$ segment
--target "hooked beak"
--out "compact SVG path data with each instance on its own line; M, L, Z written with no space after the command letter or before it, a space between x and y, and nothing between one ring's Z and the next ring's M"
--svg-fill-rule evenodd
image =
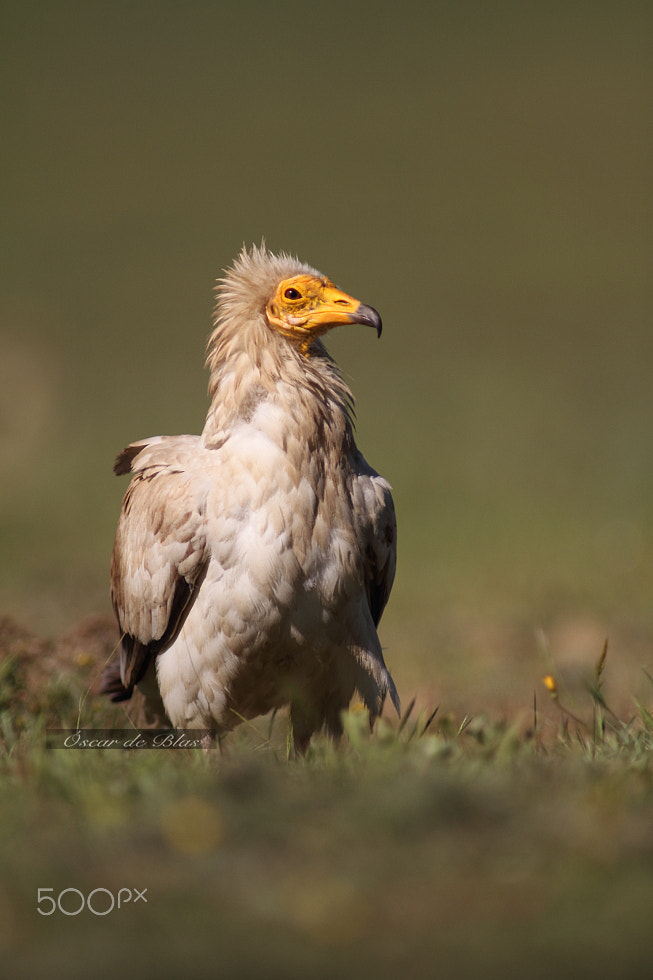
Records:
M318 323L326 329L341 323L359 323L373 327L377 332L377 337L381 337L382 327L382 321L378 312L372 307L362 303L345 293L331 286L324 288L320 304L312 313L313 322Z
M361 303L354 313L352 322L356 322L370 326L377 330L377 338L380 338L382 331L382 320L378 312L370 306Z

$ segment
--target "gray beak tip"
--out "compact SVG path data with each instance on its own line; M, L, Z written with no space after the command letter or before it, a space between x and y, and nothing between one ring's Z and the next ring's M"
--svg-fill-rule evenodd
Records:
M380 338L382 331L382 320L378 312L373 308L362 303L356 311L355 316L356 322L371 326L377 331L377 337Z

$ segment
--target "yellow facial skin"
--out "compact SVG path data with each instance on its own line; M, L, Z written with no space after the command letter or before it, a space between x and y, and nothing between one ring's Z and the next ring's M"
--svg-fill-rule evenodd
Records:
M339 324L348 323L360 323L372 326L381 334L381 318L375 310L336 288L330 280L301 274L282 281L266 307L266 315L270 326L288 339L298 343L305 354L313 340Z

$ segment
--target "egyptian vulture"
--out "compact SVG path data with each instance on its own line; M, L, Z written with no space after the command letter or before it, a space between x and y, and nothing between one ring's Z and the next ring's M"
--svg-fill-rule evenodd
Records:
M111 563L111 595L121 634L120 660L106 670L102 689L116 701L128 699L137 684L153 717L167 717L174 727L227 732L240 722L289 703L294 742L298 752L304 752L313 733L323 727L336 738L342 731L341 714L357 691L374 719L387 693L399 711L397 691L384 661L376 629L393 584L396 556L396 522L390 487L367 463L353 441L353 395L319 337L340 323L368 324L382 334L379 313L337 289L327 276L285 254L274 255L263 246L244 249L218 285L214 328L207 345L210 405L202 435L158 436L131 443L116 457L115 474L134 474L122 503Z

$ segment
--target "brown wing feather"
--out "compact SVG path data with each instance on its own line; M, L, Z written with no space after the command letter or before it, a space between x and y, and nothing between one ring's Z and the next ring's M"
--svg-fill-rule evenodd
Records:
M365 588L374 625L378 626L380 619L389 597L395 576L396 562L397 527L394 505L390 488L387 482L372 469L358 452L357 473L354 488L353 500L359 523L367 527L364 567Z
M370 618L376 629L388 600L394 579L396 563L396 519L390 485L370 467L357 451L353 467L355 474L351 487L354 516L363 550L362 575ZM373 717L381 710L383 699L387 693L399 714L400 702L395 685L385 665L380 647L377 653L361 647L356 651L356 659L361 669L357 672L356 685Z
M189 610L206 567L206 540L204 530L204 502L194 483L192 461L197 455L197 441L189 445L190 437L179 437L132 444L121 453L116 464L117 471L124 472L123 466L130 465L135 474L124 497L111 562L111 596L121 632L121 659L120 682L123 690L116 689L115 678L106 678L105 689L116 700L127 697L146 671L152 657L169 645L177 635Z

